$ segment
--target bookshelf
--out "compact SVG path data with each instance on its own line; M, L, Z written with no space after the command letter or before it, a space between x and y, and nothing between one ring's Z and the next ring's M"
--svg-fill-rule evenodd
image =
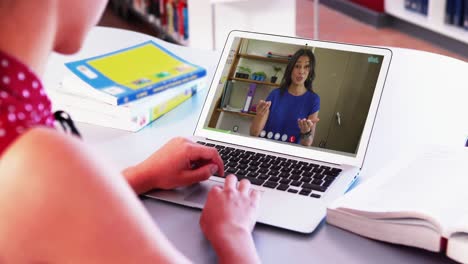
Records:
M278 78L277 82L270 82L268 77L270 77L273 75L267 76L266 80L255 80L251 78L253 73L249 74L249 78L243 78L235 77L238 68L242 63L242 65L251 67L253 69L259 69L263 70L274 65L282 64L282 68L283 72L289 62L289 58L271 57L266 55L262 56L245 52L243 46L248 46L248 44L242 41L241 42L236 50L236 52L227 80L233 82L234 82L233 87L230 93L237 92L235 82L240 82L249 84L253 84L257 85L256 89L266 89L271 90L271 89L280 87L281 78ZM256 113L252 112L245 112L231 111L218 107L217 110L219 112L223 112L231 114L240 115L246 117L254 117ZM242 93L246 91L240 91Z
M237 115L249 117L254 117L256 114L257 113L251 112L246 113L242 112L232 111L224 109L218 108L217 107L216 111L221 112L237 114Z
M447 0L428 0L428 15L419 14L405 8L405 0L393 0L391 1L385 1L385 12L400 19L417 25L462 42L468 45L468 30L452 25L445 23L446 4Z
M159 37L168 41L192 47L207 50L222 49L224 43L229 32L233 30L260 31L261 32L294 36L296 33L296 5L295 1L274 0L153 0L149 1L141 0L110 0L114 10L126 19L129 13L136 14L140 19L153 27L160 35ZM154 7L155 3L166 3L169 2L185 2L189 13L185 31L187 38L182 39L178 36L174 36L164 25L158 17L151 13L156 13ZM281 19L281 23L270 23L272 17Z
M279 85L278 83L274 83L262 81L258 81L250 79L240 78L232 77L228 79L231 80L240 81L242 82L253 83L257 84L270 86L273 87L279 87Z
M208 126L213 128L236 131L240 133L249 134L249 128L253 118L256 114L254 109L260 100L265 100L273 89L277 89L280 85L283 76L290 61L290 57L303 46L280 43L274 43L262 40L240 38L235 40L229 51L225 66L222 71L222 77L216 95L216 100L212 106ZM252 77L253 73L259 74L264 73L261 79ZM271 80L274 75L277 80ZM245 76L248 72L249 76Z
M174 43L187 46L189 45L188 19L188 5L187 0L154 0L150 1L136 0L111 0L110 3L114 12L115 12L125 19L128 19L131 15L150 26L157 32L159 38Z
M256 60L272 62L281 63L286 63L286 65L289 61L288 59L276 58L271 58L263 56L254 55L248 54L243 54L241 53L237 55L239 58L243 58Z

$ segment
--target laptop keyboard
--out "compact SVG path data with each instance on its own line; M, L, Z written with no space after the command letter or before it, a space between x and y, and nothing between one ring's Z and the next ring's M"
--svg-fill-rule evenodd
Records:
M244 179L248 180L254 185L256 185L300 195L309 196L315 198L320 198L321 196L338 176L342 170L340 169L327 166L270 155L248 151L220 145L198 141L197 143L211 147L215 147L218 151L224 163L225 175L234 174L239 180ZM222 177L218 173L213 176Z

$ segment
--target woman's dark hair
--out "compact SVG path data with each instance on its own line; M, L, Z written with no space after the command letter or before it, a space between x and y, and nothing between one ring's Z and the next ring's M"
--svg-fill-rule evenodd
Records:
M302 48L297 51L291 58L287 66L282 80L280 86L281 95L286 91L292 82L291 75L295 65L301 56L305 56L309 57L310 62L309 63L310 70L307 78L304 84L306 89L313 92L312 87L312 83L315 78L315 69L316 61L315 57L313 53L310 49Z

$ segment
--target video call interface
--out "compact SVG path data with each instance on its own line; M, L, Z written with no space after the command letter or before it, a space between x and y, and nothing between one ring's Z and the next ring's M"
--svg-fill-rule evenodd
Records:
M318 47L281 43L254 39L236 38L229 50L229 54L225 62L221 78L216 90L204 128L221 133L233 134L292 145L303 148L307 148L352 156L356 155L379 75L383 59L382 55L369 54Z

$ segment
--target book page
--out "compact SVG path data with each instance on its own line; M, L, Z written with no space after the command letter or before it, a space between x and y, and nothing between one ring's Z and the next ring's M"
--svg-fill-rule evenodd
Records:
M426 150L405 155L385 168L381 172L351 191L333 204L331 208L343 208L360 211L368 217L383 218L404 218L413 217L425 219L431 222L436 226L441 224L442 234L447 237L449 228L463 215L468 215L468 206L463 202L468 200L468 193L466 189L468 185L468 149L464 148L458 149L442 147L434 147Z
M464 215L460 215L455 219L454 220L450 226L447 231L449 236L450 239L452 235L463 235L467 237L468 240L468 214L467 210L462 210L466 213ZM460 205L466 205L466 202L460 202Z
M447 249L447 256L459 262L464 263L468 263L468 214L466 214L460 217L459 217L457 221L450 227L448 232L449 234Z

